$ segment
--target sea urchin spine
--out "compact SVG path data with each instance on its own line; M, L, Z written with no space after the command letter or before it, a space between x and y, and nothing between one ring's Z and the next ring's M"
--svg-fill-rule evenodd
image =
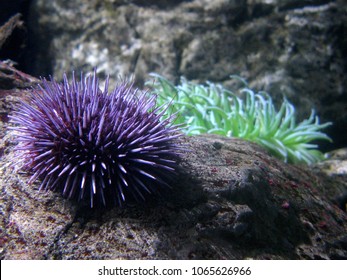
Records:
M104 89L100 90L98 78L95 74L86 77L82 74L79 82L73 75L71 84L65 74L62 84L55 81L42 80L42 84L33 89L27 100L22 102L16 114L12 117L19 143L18 147L24 164L24 168L32 173L29 183L41 179L40 189L45 189L61 191L65 198L81 200L85 198L90 199L91 208L98 201L105 205L109 204L122 205L129 196L138 201L145 199L146 194L156 193L166 182L166 177L174 174L177 157L180 151L180 146L174 140L181 135L178 127L172 125L172 118L161 120L165 110L156 107L156 96L135 89L131 84L121 83L112 92L108 92L109 79L107 77Z

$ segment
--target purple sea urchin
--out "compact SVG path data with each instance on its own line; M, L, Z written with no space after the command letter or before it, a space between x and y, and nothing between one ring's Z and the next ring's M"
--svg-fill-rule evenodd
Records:
M171 125L171 118L164 120L160 120L164 113L160 108L156 108L156 96L137 90L131 85L126 83L119 84L113 92L108 92L109 79L107 77L104 89L100 90L98 79L94 71L94 75L84 77L82 73L80 82L73 75L71 84L65 74L62 83L44 80L38 88L33 89L27 100L22 102L17 113L12 118L18 138L18 146L25 168L32 173L29 183L42 179L40 189L45 189L61 191L65 198L81 200L86 198L90 199L91 207L98 201L105 205L109 204L122 205L129 196L138 201L146 199L144 195L156 193L161 186L166 184L166 177L174 173L180 148L174 140L180 136L179 127Z

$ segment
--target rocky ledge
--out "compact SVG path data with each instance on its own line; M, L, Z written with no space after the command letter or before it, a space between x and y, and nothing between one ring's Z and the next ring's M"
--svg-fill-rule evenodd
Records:
M347 189L346 178L321 172L319 168L289 165L274 158L257 145L241 140L208 135L193 137L184 137L180 140L187 146L187 152L182 156L177 176L172 184L172 189L159 198L146 201L143 205L129 204L125 208L94 209L63 199L59 194L50 192L39 192L37 185L27 185L28 175L19 171L15 172L7 165L13 161L13 142L11 134L6 130L7 122L2 119L2 127L4 136L0 143L1 157L0 185L1 189L0 206L0 259L7 259L347 259L347 215L344 208L343 195ZM7 98L7 103L16 99Z

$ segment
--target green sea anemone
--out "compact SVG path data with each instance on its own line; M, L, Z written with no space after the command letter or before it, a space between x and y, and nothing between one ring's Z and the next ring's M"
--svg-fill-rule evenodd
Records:
M208 82L204 85L187 81L185 78L181 78L180 84L176 86L163 77L157 74L150 74L156 79L151 85L154 93L158 96L157 105L170 104L166 117L177 113L176 124L186 124L182 131L188 135L208 133L241 138L257 143L263 146L273 154L286 162L295 163L305 163L310 164L324 159L323 153L318 150L318 144L311 143L320 140L332 141L326 134L320 131L332 123L321 124L313 109L309 118L297 123L295 117L295 107L285 98L278 111L275 107L272 98L265 92L256 93L248 87L246 82L239 77L231 76L242 82L243 86L236 90L238 94L225 88L221 85Z

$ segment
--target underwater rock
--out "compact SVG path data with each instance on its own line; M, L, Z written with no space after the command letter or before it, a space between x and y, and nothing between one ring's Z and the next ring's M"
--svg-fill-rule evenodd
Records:
M8 129L8 118L0 118L1 133L0 152L0 259L246 259L347 259L347 214L334 199L338 195L345 193L347 189L346 181L328 175L313 167L289 165L271 156L257 145L243 140L209 135L182 138L178 140L188 149L181 157L176 178L171 183L171 188L159 198L146 200L143 204L130 203L121 208L90 208L65 199L59 193L38 191L38 184L28 185L29 176L16 167L10 167L14 157L14 139ZM1 99L1 107L9 113L22 94L17 91Z

